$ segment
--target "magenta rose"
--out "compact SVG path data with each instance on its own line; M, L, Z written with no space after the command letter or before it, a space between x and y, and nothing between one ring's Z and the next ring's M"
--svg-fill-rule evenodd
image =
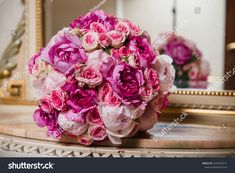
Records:
M90 25L95 22L97 22L103 24L104 26L108 31L113 30L114 30L114 27L117 23L117 18L111 15L104 13L105 12L101 10L98 10L90 12L83 16L81 16L73 21L70 25L70 28L75 28L77 27L81 29L90 29Z
M168 55L173 58L173 59L176 64L181 65L185 64L191 60L192 56L192 51L190 47L187 43L183 38L180 38L174 37L166 44L164 49L165 51L164 53Z
M58 112L54 111L49 114L45 112L41 109L38 109L34 112L33 117L33 118L35 122L39 127L43 127L47 126L47 132L48 136L51 136L56 138L60 138L63 132L63 130L59 127L58 122Z
M114 95L113 90L110 84L106 82L104 83L103 83L99 89L98 96L98 97L100 101L100 102L110 105L115 106L119 106L121 103L121 101Z
M94 89L90 89L78 88L68 93L70 94L69 99L67 102L68 105L70 106L75 110L81 113L84 113L91 109L95 107L97 100L97 94L95 90Z
M90 126L88 130L88 134L92 139L96 141L100 141L104 140L107 136L106 129L105 127L101 125L102 126L98 125L93 125L95 126Z
M58 90L56 90L52 91L51 96L51 105L56 109L59 111L61 111L65 109L66 107L66 102L68 98L68 97L67 93L60 89Z
M149 68L145 70L144 74L147 84L148 85L152 87L153 88L153 92L155 92L155 93L159 91L160 87L160 83L157 71L152 68Z
M87 113L86 118L86 122L91 125L102 125L103 123L101 119L98 111L97 108L93 108L95 109L92 109Z
M40 108L41 109L38 109L34 112L33 117L34 120L36 124L40 127L45 127L47 124L49 120L48 114L45 112Z
M76 65L75 68L75 77L77 80L79 82L87 84L89 87L93 88L97 86L102 83L103 79L101 73L96 69L91 66L86 66L79 64L81 65Z
M63 73L65 73L75 64L79 62L85 62L86 60L86 56L85 51L79 38L79 37L72 34L68 31L66 30L62 30L55 36L54 36L49 44L42 52L42 59L51 64L57 70Z
M148 42L147 38L146 38L139 36L137 37L131 37L129 43L128 42L128 47L135 55L139 60L138 60L142 68L147 68L152 64L155 59L155 54L153 49L149 43Z
M121 62L119 64L115 65L111 62L107 63L104 63L102 67L101 66L101 70L103 73L104 77L107 76L107 79L111 85L111 86L116 94L117 97L125 104L135 103L139 103L140 102L139 95L141 92L141 88L144 83L142 71L134 68L128 64Z
M46 96L47 97L42 97L44 98L40 99L39 104L41 108L44 112L48 113L52 112L53 108L51 104L51 102L50 97Z

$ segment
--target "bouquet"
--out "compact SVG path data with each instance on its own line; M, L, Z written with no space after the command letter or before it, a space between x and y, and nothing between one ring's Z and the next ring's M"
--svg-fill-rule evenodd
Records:
M78 142L85 145L89 145L100 141L109 140L114 144L121 144L121 139L134 136L139 131L145 131L151 128L157 121L162 109L167 107L168 103L167 98L174 87L173 83L174 79L175 71L172 65L172 60L169 56L163 55L159 56L152 48L149 35L138 26L125 19L122 19L105 13L100 9L79 17L72 22L69 27L61 30L52 38L46 47L41 49L40 52L33 56L29 63L29 72L36 78L33 84L40 94L39 107L33 114L34 121L40 127L47 127L48 135L60 139L62 135L76 138Z
M163 33L165 34L161 34L157 40L158 45L161 45L156 48L160 53L161 54L166 54L173 58L173 64L176 71L175 82L176 87L186 88L190 87L195 88L206 88L207 86L207 81L209 74L209 65L207 61L203 59L202 54L201 52L193 42L175 34L176 33ZM162 40L166 40L165 41L162 45Z

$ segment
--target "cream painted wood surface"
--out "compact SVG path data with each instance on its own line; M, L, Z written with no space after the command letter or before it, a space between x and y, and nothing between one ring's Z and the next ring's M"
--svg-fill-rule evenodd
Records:
M171 129L166 133L163 129L170 125L171 122L161 122L156 124L154 128L147 133L138 135L137 137L129 139L123 139L123 144L118 147L139 148L163 148L167 149L172 148L184 149L189 148L193 149L202 148L235 148L235 127L219 126L198 125L194 124L179 124L175 127ZM13 109L11 113L6 114L0 113L0 134L8 135L30 139L47 141L52 142L60 142L77 144L77 139L75 138L65 136L59 141L55 139L46 137L46 128L40 128L35 125L32 118L32 114L34 107L30 108L26 106L24 107L29 109L24 111L26 113L20 113ZM114 146L108 142L104 142L102 143L98 143L97 146ZM158 136L159 138L158 140L154 139Z

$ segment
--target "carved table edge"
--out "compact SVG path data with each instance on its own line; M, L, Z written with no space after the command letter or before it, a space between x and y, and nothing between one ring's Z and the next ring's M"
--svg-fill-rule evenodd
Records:
M106 147L89 147L73 144L68 144L57 142L52 142L37 140L11 136L9 135L0 134L0 149L6 151L22 153L27 154L33 154L45 156L60 157L64 157L99 158L115 157L119 158L119 157L123 158L136 157L227 157L225 156L235 157L235 148L227 149L156 149L134 148L128 148Z

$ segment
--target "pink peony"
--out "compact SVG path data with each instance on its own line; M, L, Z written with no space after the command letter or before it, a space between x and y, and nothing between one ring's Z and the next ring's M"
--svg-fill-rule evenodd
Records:
M54 90L56 90L60 88L64 83L66 79L64 75L58 72L54 71L50 73L49 74L47 77L43 78L36 79L34 82L34 87L38 89L39 89L41 95L48 95Z
M66 102L68 98L68 97L67 93L60 89L52 91L51 96L51 105L56 109L59 111L63 111L66 107Z
M68 31L67 30L63 30L53 37L48 45L42 52L42 60L43 60L49 63L57 70L65 74L70 67L79 62L85 62L86 60L85 51L79 38L79 37L72 34Z
M103 64L101 71L102 71L104 76L107 76L107 80L111 85L116 95L123 103L128 104L134 103L138 103L140 102L139 95L141 91L141 88L144 83L142 71L136 69L125 63L120 63L114 66L114 65L111 59L110 62L106 64Z
M105 62L108 62L108 58L111 56L105 52L101 49L99 49L94 51L93 51L89 53L87 53L87 57L88 57L86 64L88 66L92 66L97 69L100 69L101 65Z
M51 136L55 138L60 138L63 132L63 130L59 127L58 122L58 112L55 111L48 114L41 109L38 109L34 112L33 117L35 122L39 127L43 127L47 126L47 132L48 136Z
M92 126L90 126L88 130L88 134L92 139L96 141L100 141L104 140L107 136L106 130L104 126L96 125Z
M157 70L159 76L160 84L160 90L163 92L168 92L169 90L173 91L175 87L174 85L175 71L175 70L172 64L173 61L172 60L169 56L165 55L161 55L157 57L157 61L156 62L153 66L154 69Z
M67 104L75 110L81 113L84 113L95 107L96 102L97 98L97 94L95 90L91 89L77 88L69 93L69 98L67 102Z
M40 61L41 55L41 51L45 48L41 48L40 52L31 57L30 61L29 59L28 69L30 74L32 74L33 69L34 69L37 64L36 63L39 59Z
M180 37L174 37L170 39L165 46L165 48L164 49L166 54L172 57L175 63L179 65L185 64L191 59L193 55L192 54L192 50L190 46L191 45L187 43L187 41Z
M70 111L62 112L60 113L58 117L58 123L61 128L66 131L72 134L77 136L81 135L86 132L86 131L88 127L89 126L85 123L80 121L72 121L66 118L66 117L70 117L74 115L70 115L75 113L74 112L73 110L68 110Z
M129 43L128 42L128 47L134 54L138 59L139 63L140 63L141 67L146 68L150 67L150 66L153 62L155 58L155 54L150 44L149 44L147 39L139 36L137 37L131 37Z

